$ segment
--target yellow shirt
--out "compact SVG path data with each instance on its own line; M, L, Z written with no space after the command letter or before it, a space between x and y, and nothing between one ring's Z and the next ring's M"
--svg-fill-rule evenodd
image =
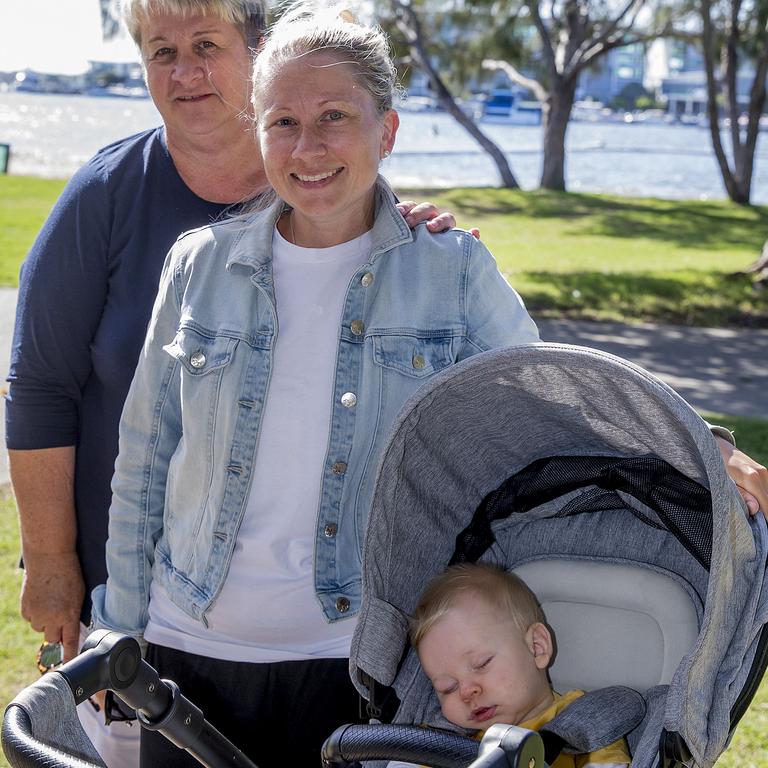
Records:
M631 763L629 752L625 739L622 738L614 743L590 753L580 755L561 753L551 765L550 768L583 768L589 764L606 765L627 765ZM558 714L575 700L583 695L582 691L574 690L562 695L555 693L552 705L539 715L519 724L519 727L530 730L537 731L552 720Z

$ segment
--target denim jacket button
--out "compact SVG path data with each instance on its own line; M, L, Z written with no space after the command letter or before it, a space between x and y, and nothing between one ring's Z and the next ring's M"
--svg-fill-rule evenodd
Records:
M191 355L190 360L190 365L194 368L198 369L203 367L206 363L206 359L205 354L200 351L197 351Z
M368 287L373 284L374 280L374 275L370 272L366 272L361 279L361 283L363 287Z
M341 597L336 600L336 608L339 613L346 613L350 607L350 603L348 599L344 597Z
M363 334L364 330L364 325L363 321L359 320L355 320L351 322L350 328L353 335L359 336Z
M423 369L426 365L426 361L423 355L419 354L414 354L412 358L412 364L414 368L419 370Z
M355 406L357 402L357 397L354 393L350 392L345 392L341 397L341 404L347 408L351 408Z
M331 523L324 526L324 533L325 537L330 538L335 537L338 531L338 527L336 523Z
M346 473L347 469L347 464L344 462L338 461L340 462L335 462L332 466L331 470L334 475L342 475Z

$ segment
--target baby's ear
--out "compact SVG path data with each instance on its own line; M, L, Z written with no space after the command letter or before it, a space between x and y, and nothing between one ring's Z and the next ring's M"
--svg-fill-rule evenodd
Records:
M536 622L529 627L526 633L526 641L530 650L533 655L535 663L538 669L544 670L548 667L553 655L553 643L551 634L547 626L540 622Z

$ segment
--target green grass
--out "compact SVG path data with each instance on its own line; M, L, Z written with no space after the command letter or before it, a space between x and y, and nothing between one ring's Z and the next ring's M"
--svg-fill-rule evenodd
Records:
M735 274L756 259L768 234L768 207L741 207L726 202L670 201L541 191L525 192L486 188L444 190L399 190L402 198L433 201L456 214L460 227L479 226L482 238L494 254L501 269L522 296L534 317L565 317L611 321L652 321L692 325L768 327L768 291L757 291L748 277ZM16 285L19 265L65 182L0 175L0 285Z
M448 191L404 190L401 197L435 202L442 208L454 211L461 227L477 226L504 273L536 317L566 317L612 321L649 321L712 326L768 326L768 292L756 290L748 277L735 274L756 259L768 234L768 207L745 208L723 202L669 201L541 191L527 192L493 189L457 189Z
M19 617L19 598L22 575L19 565L20 550L16 509L9 491L0 487L0 623L2 627L2 641L0 645L0 705L4 706L19 690L39 676L35 662L35 655L42 637L31 630L28 624Z
M4 175L0 177L0 285L17 286L19 266L42 224L51 209L64 186L65 181L10 176Z

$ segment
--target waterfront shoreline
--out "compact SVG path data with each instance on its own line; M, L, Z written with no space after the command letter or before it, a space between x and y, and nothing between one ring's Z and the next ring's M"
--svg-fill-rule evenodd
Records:
M726 200L726 196L705 127L670 124L630 124L616 121L594 122L572 121L568 132L566 177L569 191L605 193L629 197L654 197L664 199ZM116 99L8 92L0 94L0 143L11 144L10 174L66 179L101 147L120 138L159 125L159 117L150 99ZM382 164L382 172L396 188L434 188L499 186L498 172L490 159L447 112L411 112L403 109L395 153ZM541 126L480 123L480 127L503 149L523 190L537 189L541 165ZM768 142L761 133L753 185L753 203L768 203Z

